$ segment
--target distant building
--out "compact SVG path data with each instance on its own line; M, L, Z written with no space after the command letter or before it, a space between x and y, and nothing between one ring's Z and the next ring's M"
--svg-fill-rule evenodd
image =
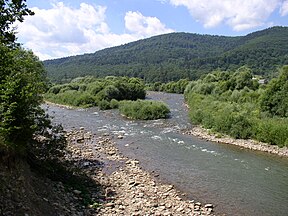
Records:
M258 82L260 84L267 84L267 80L265 79L259 79Z
M261 79L258 77L253 77L252 80L257 80L259 84L267 84L267 80L265 79Z

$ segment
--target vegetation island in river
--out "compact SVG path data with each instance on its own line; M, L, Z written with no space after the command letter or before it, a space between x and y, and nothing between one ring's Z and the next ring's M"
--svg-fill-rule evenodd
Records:
M121 155L111 137L96 137L90 132L81 127L76 131L65 132L61 125L55 125L41 107L45 99L57 103L81 107L98 106L102 109L118 108L122 114L132 119L153 119L169 117L169 108L161 102L145 100L146 89L183 93L190 110L191 121L217 132L224 133L236 138L251 138L281 147L288 146L288 60L287 56L288 44L288 27L275 27L240 37L230 37L177 33L162 35L89 54L46 61L42 62L31 51L27 51L16 42L15 23L24 21L24 17L35 14L27 8L26 1L0 0L1 17L0 22L0 185L0 215L110 215L117 212L121 215L139 213L136 199L140 199L148 207L140 210L140 214L155 213L164 211L169 215L181 214L186 215L191 214L203 215L212 214L213 204L202 205L198 202L183 200L175 188L155 181L151 175L140 168L138 160L132 160ZM108 176L102 169L108 160L121 164L122 168ZM269 78L267 84L261 84L256 80L260 77ZM130 198L134 188L138 197Z

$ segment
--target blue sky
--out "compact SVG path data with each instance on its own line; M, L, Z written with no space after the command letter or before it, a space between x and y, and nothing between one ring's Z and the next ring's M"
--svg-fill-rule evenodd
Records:
M104 48L110 47L153 36L173 32L187 32L194 33L232 36L245 35L252 32L274 26L288 26L288 0L69 0L27 0L28 7L34 11L35 15L31 17L27 17L23 23L18 24L18 40L25 47L32 50L42 60L62 57L86 53L91 53Z

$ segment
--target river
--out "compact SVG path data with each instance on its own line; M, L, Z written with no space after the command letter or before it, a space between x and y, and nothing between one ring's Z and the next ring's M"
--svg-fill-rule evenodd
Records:
M116 137L121 134L125 139L115 139L119 148L124 155L139 160L144 169L157 173L162 181L175 185L178 190L184 191L188 198L207 203L213 203L217 214L224 215L282 216L287 215L288 209L288 159L262 152L253 151L231 145L209 142L191 136L180 134L181 129L191 128L188 117L187 110L183 103L183 95L149 92L147 99L163 101L169 105L171 112L171 117L165 120L145 121L131 121L120 116L117 110L101 111L97 108L81 109L66 109L55 106L46 106L48 113L54 117L53 121L61 124L67 129L83 127L88 130L100 135L104 133L113 133Z

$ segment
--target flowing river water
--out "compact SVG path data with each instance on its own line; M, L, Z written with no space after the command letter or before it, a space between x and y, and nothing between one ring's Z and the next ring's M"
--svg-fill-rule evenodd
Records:
M67 129L82 127L97 134L110 133L124 136L123 140L115 139L120 150L124 155L139 160L143 169L159 174L159 178L163 181L174 185L190 199L216 205L216 213L223 215L280 216L288 215L288 159L266 153L253 151L231 145L209 142L187 135L180 134L180 130L191 128L186 108L183 103L183 95L149 92L146 99L161 100L168 104L171 111L171 117L166 120L144 121L133 121L123 118L116 110L100 111L96 108L70 110L51 105L46 106L48 113L54 117L54 122L61 123Z

